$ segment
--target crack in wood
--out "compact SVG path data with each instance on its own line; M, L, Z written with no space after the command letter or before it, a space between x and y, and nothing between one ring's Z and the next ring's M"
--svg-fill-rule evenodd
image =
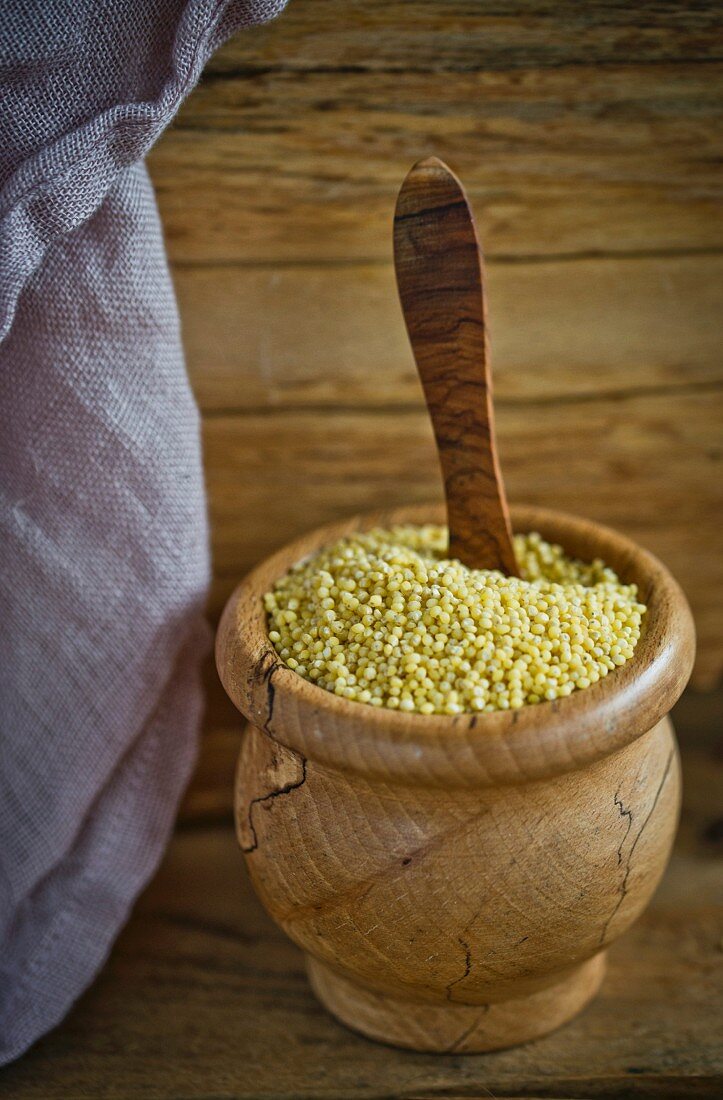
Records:
M618 806L621 817L627 817L628 821L627 828L619 846L617 852L618 866L622 866L623 856L622 851L631 829L633 821L633 815L631 810L625 808L623 802L619 797L620 791L619 787L614 796L614 804Z
M459 1051L468 1037L476 1030L484 1017L490 1011L490 1005L487 1004L481 1007L481 1011L471 1024L465 1029L451 1045L447 1048L446 1053L450 1054Z
M255 805L273 801L277 798L288 794L298 789L306 782L307 774L307 761L305 757L300 756L302 768L302 776L299 781L286 783L280 788L272 791L267 794L253 799L249 804L247 815L247 824L253 839L251 845L241 846L241 850L246 854L250 854L258 848L259 842L255 827L252 818L253 809Z
M261 728L272 737L270 726L272 720L275 700L275 688L273 682L273 678L280 668L275 652L271 650L266 650L259 660L255 670L255 678L262 683L266 682L267 700L267 713Z
M458 936L458 941L465 951L465 969L463 974L446 985L446 998L449 1002L453 1000L452 991L454 987L465 980L469 976L472 967L471 954L471 949L468 943Z
M660 796L667 779L675 753L674 749L670 750L662 777L650 809L632 845L628 854L624 873L615 907L606 920L600 935L599 943L601 947L605 942L609 926L619 911L628 893L628 883L632 868L632 859L636 848L656 808ZM616 793L615 803L619 810L621 805ZM624 837L617 854L620 856L625 839ZM626 836L627 838L632 822L632 815ZM625 813L631 815L631 810ZM621 816L625 816L620 810Z

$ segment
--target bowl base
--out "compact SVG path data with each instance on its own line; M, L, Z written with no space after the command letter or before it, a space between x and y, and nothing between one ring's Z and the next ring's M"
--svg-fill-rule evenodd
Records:
M440 1005L412 1001L373 991L352 982L308 955L306 959L311 986L324 1007L343 1024L368 1038L388 1044L417 1051L453 1054L486 1052L516 1045L538 1038L554 1030L571 1019L596 995L604 976L606 961L604 951L582 964L559 983L530 995L487 1005L444 1004Z

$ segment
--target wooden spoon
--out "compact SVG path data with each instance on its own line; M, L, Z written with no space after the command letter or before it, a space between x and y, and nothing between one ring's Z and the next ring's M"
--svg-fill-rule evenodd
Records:
M520 575L514 552L509 514L496 450L487 328L483 260L471 209L460 181L441 160L431 157L418 162L406 176L398 195L394 223L394 252L397 283L406 324L433 425L444 480L448 520L450 554L472 568L498 570L510 575Z

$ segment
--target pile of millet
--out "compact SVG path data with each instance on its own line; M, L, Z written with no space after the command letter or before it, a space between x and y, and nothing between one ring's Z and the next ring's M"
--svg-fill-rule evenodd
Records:
M337 695L369 705L425 714L453 714L511 709L564 697L591 685L632 657L646 608L638 601L636 585L624 585L600 559L588 564L573 559L535 533L515 535L514 543L522 578L509 577L495 571L475 570L446 557L447 531L445 527L404 525L356 534L336 542L291 569L265 597L270 639L283 662L304 678Z

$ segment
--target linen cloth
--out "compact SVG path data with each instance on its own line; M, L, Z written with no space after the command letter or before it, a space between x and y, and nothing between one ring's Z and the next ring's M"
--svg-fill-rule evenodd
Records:
M13 1059L60 1019L99 969L135 898L157 865L193 763L201 702L199 665L209 642L202 611L209 579L208 544L197 409L185 374L176 309L154 197L143 158L197 80L210 53L236 28L273 17L285 0L7 0L0 8L0 1064Z

